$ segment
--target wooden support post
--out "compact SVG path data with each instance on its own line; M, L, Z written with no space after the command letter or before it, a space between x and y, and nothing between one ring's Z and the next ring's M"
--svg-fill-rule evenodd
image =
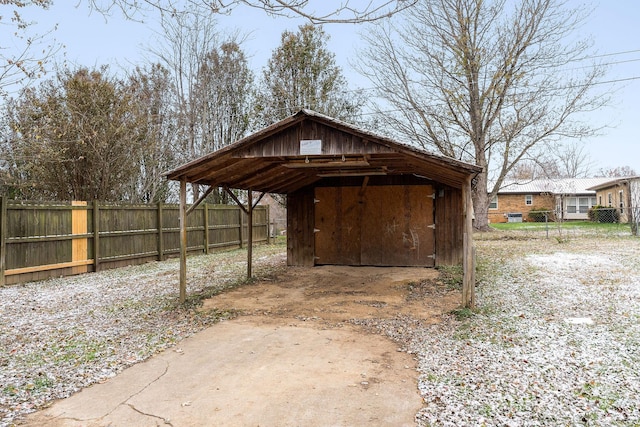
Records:
M7 232L6 228L7 224L7 197L0 197L0 287L5 285L6 254L6 242Z
M252 194L252 190L247 190L247 218L248 222L247 251L247 278L251 280L252 274L252 258L253 236L253 209Z
M206 202L203 206L203 211L204 219L203 217L204 229L204 254L208 255L209 253L209 216L208 205Z
M471 193L471 177L468 177L465 184L462 189L463 221L463 273L462 304L464 308L475 308L475 252L473 244L473 207Z
M244 228L243 223L244 225L244 219L243 215L245 211L244 210L240 204L239 206L243 209L239 209L238 212L239 233L239 248L242 249L244 245Z
M252 261L253 227L253 209L266 193L262 193L254 203L252 199L252 190L247 190L247 205L246 209L236 196L226 186L224 189L240 208L240 244L242 248L243 237L242 232L243 228L242 213L244 212L247 216L247 259L247 276L250 280L252 276Z
M186 178L181 178L180 183L179 210L180 234L180 264L179 287L179 300L182 305L186 300L186 269L187 247L187 217L186 212L187 208L186 205Z
M100 223L99 220L99 205L97 200L93 200L93 250L94 268L94 272L98 272L100 268L99 257L100 259L99 240Z

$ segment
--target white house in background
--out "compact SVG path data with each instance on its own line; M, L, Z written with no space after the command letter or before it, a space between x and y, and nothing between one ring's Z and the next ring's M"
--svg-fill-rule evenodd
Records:
M591 208L599 204L597 199L595 190L590 188L611 180L611 178L570 178L554 180L555 184L554 193L556 201L556 212L561 213L560 218L567 220L589 220L588 212Z
M589 209L597 205L596 191L591 188L612 180L612 178L568 178L566 179L544 179L521 181L505 181L497 195L491 202L489 208L489 220L493 223L510 221L514 218L527 221L529 212L533 210L544 210L555 211L556 217L566 220L588 220Z

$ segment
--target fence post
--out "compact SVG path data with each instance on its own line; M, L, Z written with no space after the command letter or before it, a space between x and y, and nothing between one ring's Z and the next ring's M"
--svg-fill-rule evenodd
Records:
M88 257L87 251L88 247L87 236L87 211L88 209L86 201L71 201L71 211L72 233L74 237L72 238L72 261L87 261ZM72 274L79 274L86 273L89 267L85 264L76 267L72 267ZM84 235L84 237L75 237L77 235Z
M93 242L94 264L94 271L97 272L99 271L99 257L100 259L99 242L99 207L98 200L93 200Z
M204 254L208 255L209 253L209 220L208 203L204 203L203 209L204 221Z
M158 240L157 245L158 249L158 261L164 261L164 250L163 227L163 206L162 202L157 202L157 228Z
M0 197L0 287L5 285L5 274L6 262L6 239L7 231L6 233L7 219L7 197Z
M244 235L243 230L244 229L243 224L243 219L244 221L243 214L243 210L239 207L238 206L238 211L239 231L239 239L240 243L238 247L243 248L243 239Z

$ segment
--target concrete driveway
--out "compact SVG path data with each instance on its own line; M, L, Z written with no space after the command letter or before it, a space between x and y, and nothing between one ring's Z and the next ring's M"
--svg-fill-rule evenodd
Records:
M290 319L274 319L271 323L249 317L241 317L234 320L222 322L181 342L178 347L166 351L128 369L105 383L95 385L27 417L24 426L256 426L415 426L414 417L422 405L416 386L417 374L411 356L398 350L390 340L347 326L326 329L319 325Z

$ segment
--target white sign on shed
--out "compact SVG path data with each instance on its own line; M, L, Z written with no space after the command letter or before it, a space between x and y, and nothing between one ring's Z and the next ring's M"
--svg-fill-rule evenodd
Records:
M318 155L322 154L322 140L313 139L315 140L300 140L300 155Z

